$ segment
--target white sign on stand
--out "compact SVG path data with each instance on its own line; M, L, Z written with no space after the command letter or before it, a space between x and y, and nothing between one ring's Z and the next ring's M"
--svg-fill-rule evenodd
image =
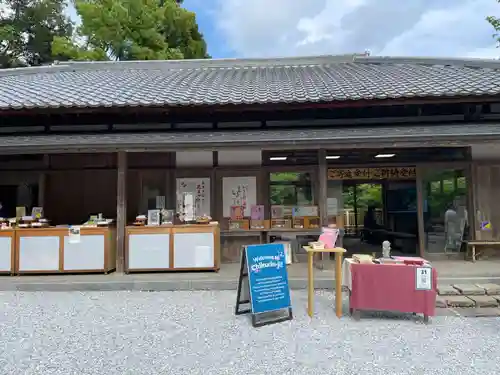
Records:
M416 290L432 290L432 268L430 267L416 267Z

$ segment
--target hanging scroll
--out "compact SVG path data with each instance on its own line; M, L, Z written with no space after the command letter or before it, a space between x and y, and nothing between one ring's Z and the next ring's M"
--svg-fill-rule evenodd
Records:
M223 180L223 217L230 217L230 211L232 206L239 206L243 207L244 215L246 217L251 217L251 207L257 203L256 182L256 177L225 177Z
M182 212L183 206L183 193L192 193L194 196L194 208L197 215L211 215L210 198L210 178L177 178L177 187L176 191L177 197L177 212Z

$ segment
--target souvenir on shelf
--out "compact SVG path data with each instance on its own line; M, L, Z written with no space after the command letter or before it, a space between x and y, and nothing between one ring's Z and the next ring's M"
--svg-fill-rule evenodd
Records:
M304 217L300 216L300 212L298 209L298 207L294 207L292 213L293 219L292 217L293 224L293 228L296 229L301 229L305 228Z
M199 216L196 221L198 225L199 224L209 224L212 220L211 216L206 214L202 214L204 215Z
M264 209L265 209L264 205L252 205L251 208L251 219L250 228L253 229L268 229L269 227L269 221L264 219Z
M244 219L244 207L242 206L231 206L230 208L230 212L229 229L240 230L248 230L249 228L249 220Z
M305 217L304 220L304 227L308 229L316 229L320 228L320 218L318 217Z
M320 219L318 215L318 206L296 206L298 207L293 207L292 211L293 221L293 229L316 229L320 227Z
M108 227L112 224L113 220L114 219L106 219L102 218L102 219L97 221L97 227Z
M147 221L147 217L144 215L138 215L137 217L136 215L135 222L133 224L136 226L145 226Z
M21 216L23 217L19 218L18 227L21 228L31 228L32 224L34 221L33 217L31 216Z
M174 222L174 210L161 209L161 224L164 225L172 225Z
M160 211L159 209L155 209L153 210L148 210L147 225L150 226L159 226L161 222L160 219Z
M35 219L37 220L43 218L43 207L33 207L32 210L31 216Z
M18 206L17 208L16 206L16 217L17 219L21 219L21 218L26 216L26 207L22 206Z
M108 219L104 218L102 213L97 214L99 215L91 215L87 221L80 226L87 227L104 227L102 228L108 227L112 224L114 220L112 219Z
M9 221L8 219L4 218L0 218L0 229L8 229L10 228Z
M181 222L188 224L196 222L195 201L193 193L189 192L184 192L186 193L182 193L180 212L178 212L178 217Z
M292 228L293 222L293 208L290 206L273 205L271 208L271 223L270 225L272 229L288 229Z
M35 218L31 225L32 228L45 228L49 226L49 223L47 219L43 218L39 218L37 219Z

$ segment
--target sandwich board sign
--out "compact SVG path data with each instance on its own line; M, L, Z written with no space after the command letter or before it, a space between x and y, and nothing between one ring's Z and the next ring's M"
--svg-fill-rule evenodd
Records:
M244 246L242 250L235 313L237 315L251 313L253 326L258 327L293 319L290 294L286 264L286 259L285 250L283 244L271 243L272 244L252 245ZM244 309L240 309L242 304L249 304L250 308Z

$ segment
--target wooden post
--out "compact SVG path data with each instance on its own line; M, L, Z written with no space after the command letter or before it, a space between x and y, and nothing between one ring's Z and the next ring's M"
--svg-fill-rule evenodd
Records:
M423 174L422 168L417 166L416 169L416 178L417 200L417 218L418 234L419 244L418 242L419 250L419 257L425 257L426 248L426 236L424 222L424 204L425 200L423 188Z
M46 188L47 184L47 171L49 170L50 166L50 158L48 154L44 154L43 159L43 166L44 170L39 174L38 185L38 195L37 199L38 201L37 206L42 207L46 206L45 205Z
M335 289L336 315L339 319L342 315L342 307L343 303L342 298L342 264L343 252L335 252Z
M308 266L308 314L311 319L313 315L314 295L314 271L313 262L314 252L310 251L307 252Z
M118 154L117 183L117 211L116 234L117 258L116 271L122 273L124 272L125 262L125 229L127 217L126 210L126 189L127 167L127 155L125 151L119 151Z
M325 149L320 149L318 152L319 164L318 162L319 171L318 169L319 190L318 188L319 194L318 201L320 220L320 224L322 228L328 226L327 199L327 165L326 158L327 154ZM321 253L321 257L322 263L323 268L327 268L328 264L330 260L330 253Z

